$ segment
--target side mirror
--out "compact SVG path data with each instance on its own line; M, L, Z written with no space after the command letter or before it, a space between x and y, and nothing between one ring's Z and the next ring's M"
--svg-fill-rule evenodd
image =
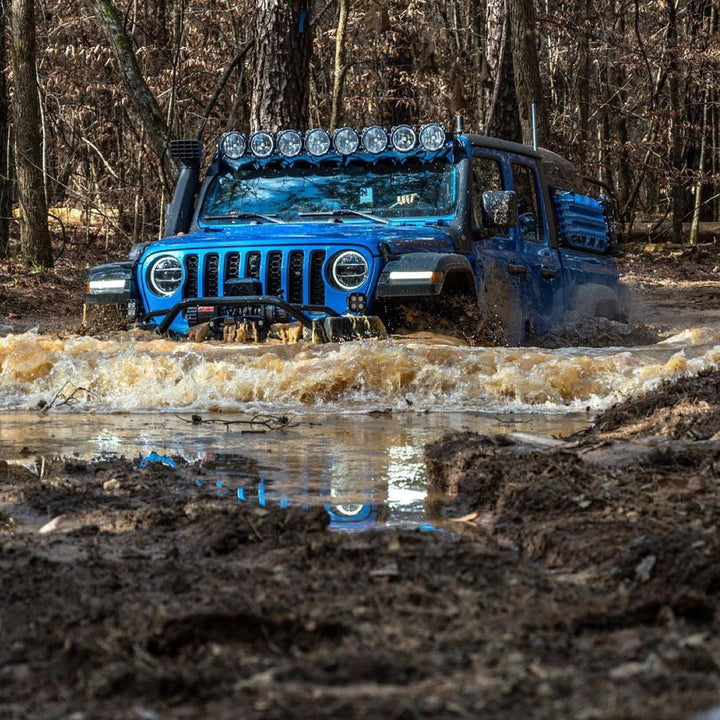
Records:
M489 227L511 227L516 225L518 221L518 205L517 196L515 191L484 191L482 195L483 220L485 225Z

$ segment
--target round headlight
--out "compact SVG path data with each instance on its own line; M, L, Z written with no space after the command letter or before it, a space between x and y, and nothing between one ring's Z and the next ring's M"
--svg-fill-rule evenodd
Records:
M399 152L408 152L414 148L416 144L417 136L415 130L408 125L401 125L393 128L391 135L391 141L395 150Z
M344 155L349 155L357 151L359 144L359 138L357 133L353 128L345 127L335 131L333 135L333 145L338 152Z
M250 136L250 148L252 152L256 157L263 158L269 157L273 153L274 147L274 141L272 135L264 131L257 132Z
M337 255L331 266L331 278L333 282L339 289L349 291L357 289L366 281L369 272L368 263L362 255L354 251L344 251Z
M172 295L180 288L183 277L183 271L180 263L174 256L163 256L154 261L150 266L147 276L148 284L151 291L155 294L162 297L168 297Z
M221 152L228 158L232 160L236 160L240 158L244 155L247 148L247 144L244 134L237 132L231 132L224 135L221 140L220 147Z
M388 142L387 132L381 126L373 126L364 130L362 136L362 143L365 149L369 152L375 154L381 153L387 148Z
M280 153L286 157L294 157L298 155L302 148L302 138L299 132L292 130L284 130L277 135L277 146Z
M331 140L329 135L324 129L313 129L306 134L305 141L305 145L308 152L314 156L320 156L325 154L330 150Z
M441 149L444 145L446 141L446 134L444 129L438 124L430 124L422 127L420 131L420 142L424 149L430 151L436 151Z

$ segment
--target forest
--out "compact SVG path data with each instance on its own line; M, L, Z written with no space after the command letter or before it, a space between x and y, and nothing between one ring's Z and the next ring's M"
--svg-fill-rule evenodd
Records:
M177 171L165 150L171 138L199 138L209 150L226 130L239 130L386 125L439 121L452 130L457 113L463 115L467 131L530 143L530 104L537 106L539 144L572 159L586 175L600 179L614 190L619 226L625 237L640 223L652 241L696 242L698 224L719 221L720 52L717 3L712 0L349 0L121 0L0 0L0 252L46 267L54 262L50 237L73 232L87 244L113 242L123 247L157 236Z

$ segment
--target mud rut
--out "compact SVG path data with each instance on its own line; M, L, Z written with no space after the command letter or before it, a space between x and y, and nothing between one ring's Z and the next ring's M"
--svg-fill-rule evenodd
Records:
M40 480L22 468L0 465L5 500L12 496L18 507L58 518L46 533L26 532L20 518L0 517L0 717L73 718L338 718L687 718L718 703L720 647L717 619L720 586L719 487L720 374L709 372L602 415L595 431L550 449L509 439L457 433L427 447L426 456L438 495L430 495L434 514L445 517L445 533L377 532L348 535L327 532L324 510L269 510L230 506L202 486L178 494L178 471L158 465L142 469L123 461L92 464L59 460Z

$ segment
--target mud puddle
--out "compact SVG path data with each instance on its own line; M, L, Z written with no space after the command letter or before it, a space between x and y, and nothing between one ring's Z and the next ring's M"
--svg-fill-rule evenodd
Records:
M4 414L0 420L0 458L28 468L40 478L64 462L111 462L125 457L132 467L162 466L175 470L180 479L167 493L185 494L198 489L236 505L267 508L322 507L329 513L332 528L361 530L371 527L435 527L431 504L427 503L427 478L423 453L424 445L447 430L497 434L519 432L543 435L567 435L585 427L590 419L585 412L560 416L504 414L498 416L473 413L391 415L387 413L348 416L310 415L289 423L296 426L263 432L263 426L247 424L238 416L206 414L194 423L191 416L130 414L114 415L17 413ZM38 526L52 519L53 507L32 520ZM123 462L117 472L127 472Z

